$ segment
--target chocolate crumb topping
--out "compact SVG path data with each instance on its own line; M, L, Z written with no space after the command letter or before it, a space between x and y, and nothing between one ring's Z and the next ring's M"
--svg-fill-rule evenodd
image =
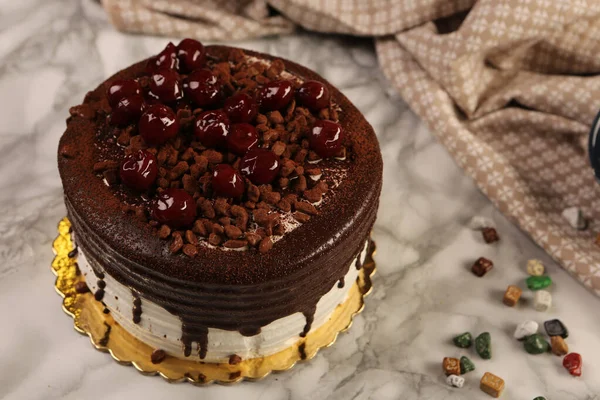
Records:
M161 349L155 349L151 354L151 362L154 364L159 364L164 361L167 355L165 351Z
M238 355L236 354L232 354L229 358L228 363L231 365L236 365L242 362L242 358Z

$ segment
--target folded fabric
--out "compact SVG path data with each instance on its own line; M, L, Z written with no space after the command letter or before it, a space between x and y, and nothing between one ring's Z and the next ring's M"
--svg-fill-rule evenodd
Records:
M600 296L600 246L595 243L595 234L600 231L600 186L595 181L586 156L587 133L600 104L600 40L600 2L589 0L335 0L328 1L296 0L101 0L112 23L122 31L216 40L240 39L291 32L298 26L315 31L374 37L380 65L385 74L413 110L420 116L463 169L499 209L587 287ZM567 207L579 207L589 223L586 231L573 228L561 214Z

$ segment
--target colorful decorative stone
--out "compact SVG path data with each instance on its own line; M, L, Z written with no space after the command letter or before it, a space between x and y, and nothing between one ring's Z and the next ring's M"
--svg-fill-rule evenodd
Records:
M538 334L534 334L527 337L524 342L524 347L526 351L530 354L541 354L547 352L549 349L549 345L542 335Z
M475 340L475 348L480 357L484 359L491 359L492 357L491 336L489 332L484 332L478 336Z
M548 291L544 290L539 290L535 292L534 299L534 307L537 311L542 312L546 311L551 308L552 302L552 296Z
M541 261L536 259L532 259L527 262L527 273L532 276L541 276L545 273L545 268Z
M444 371L447 376L452 375L460 375L460 363L458 359L454 358L445 357L443 360L443 367Z
M567 354L563 360L563 366L568 370L571 375L576 376L581 376L582 372L582 358L580 354L576 353Z
M567 354L568 352L568 346L567 344L561 336L552 336L551 339L551 345L552 353L558 356L563 356Z
M551 285L552 283L552 279L548 276L530 276L526 281L527 287L531 290L535 290L533 291L544 289Z
M488 227L484 227L482 230L482 235L484 239L485 242L489 244L499 241L500 239L495 228Z
M472 268L472 272L477 276L482 277L493 268L493 263L492 261L482 257L481 257L473 264Z
M475 365L468 357L464 356L463 355L460 359L460 365L461 375L463 375L474 370L475 370Z
M537 322L529 320L521 323L517 327L514 334L514 338L518 340L526 339L526 337L537 333L539 326Z
M559 336L563 338L568 338L568 331L565 325L558 319L554 319L544 322L544 327L548 336Z
M505 387L505 383L503 379L491 373L486 372L481 379L480 384L480 389L487 394L495 398L500 397Z
M446 380L447 384L454 387L461 388L463 387L465 380L464 378L456 375L449 375Z
M453 343L458 347L463 348L467 348L471 347L472 343L472 336L469 332L465 332L465 333L459 335L453 338Z
M510 307L514 307L516 305L520 298L522 294L522 290L517 286L513 285L509 285L504 295L503 302L506 305Z

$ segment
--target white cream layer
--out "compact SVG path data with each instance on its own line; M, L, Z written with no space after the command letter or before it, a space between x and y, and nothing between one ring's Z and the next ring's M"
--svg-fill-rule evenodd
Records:
M103 300L115 320L127 331L143 342L154 348L163 350L174 357L184 358L184 347L181 341L182 324L179 318L158 305L141 297L142 314L139 324L133 324L133 297L130 289L118 282L106 273L104 280L106 284ZM299 335L306 323L306 318L299 312L277 320L262 328L260 334L250 337L243 336L238 332L209 328L207 357L201 361L210 362L226 362L231 354L236 354L245 359L268 356L291 346L300 339ZM317 304L311 331L316 329L327 321L337 306L346 300L349 291L358 276L354 258L344 279L345 285L339 289L337 281L328 293L323 296ZM98 290L97 281L98 281L81 248L79 248L78 265L90 289L94 293ZM193 343L191 359L198 359L197 343ZM366 259L368 241L360 255L362 263Z

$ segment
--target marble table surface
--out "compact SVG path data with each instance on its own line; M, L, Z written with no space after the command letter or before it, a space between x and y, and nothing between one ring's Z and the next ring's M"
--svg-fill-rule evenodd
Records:
M71 319L63 313L50 268L51 248L57 222L65 213L56 165L56 149L70 106L81 102L85 92L117 70L164 47L165 39L119 34L108 23L99 5L91 0L0 0L0 279L0 399L220 399L270 400L287 399L488 399L478 388L481 375L487 370L506 379L505 399L531 399L542 394L551 400L600 399L600 299L590 294L550 259L531 240L499 214L468 178L464 177L446 152L400 98L394 95L379 71L371 41L305 34L241 42L240 46L280 55L309 66L339 87L359 108L377 131L384 158L384 187L374 236L378 244L378 270L374 292L349 332L341 336L334 347L321 352L314 360L259 382L229 386L194 387L188 384L168 384L160 378L143 376L131 367L119 366L108 355L94 350L86 337L74 332ZM584 356L583 377L572 378L554 355L529 356L512 336L516 324L529 318L541 322L558 317L570 328L569 346ZM531 293L525 290L523 303L515 309L504 306L500 299L508 284L524 285L526 260L541 258L555 282L551 290L555 304L549 313L538 313L532 308ZM461 351L450 343L451 336L466 331L492 333L494 351L493 360L483 361L472 351ZM442 357L465 354L474 360L478 369L467 375L464 389L447 387L441 368ZM486 245L467 223L476 214L493 219L503 240L497 245ZM493 259L496 267L482 279L469 273L469 264L480 255Z

